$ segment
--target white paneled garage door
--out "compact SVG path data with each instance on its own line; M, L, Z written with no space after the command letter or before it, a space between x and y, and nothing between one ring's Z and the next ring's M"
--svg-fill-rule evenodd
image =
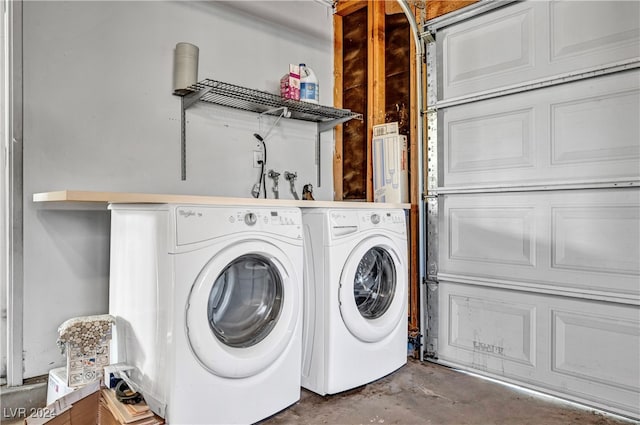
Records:
M428 269L426 354L436 361L550 393L638 419L640 411L640 1L525 1L488 4L484 1L469 9L427 23L428 99Z

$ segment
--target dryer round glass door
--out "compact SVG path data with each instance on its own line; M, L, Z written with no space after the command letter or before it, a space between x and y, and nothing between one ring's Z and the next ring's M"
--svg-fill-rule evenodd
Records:
M299 317L300 301L299 279L289 258L279 247L269 242L256 240L239 242L217 252L204 267L197 277L190 292L186 309L187 338L195 356L202 366L216 375L233 378L248 377L259 373L274 363L291 343Z
M377 342L390 335L406 315L408 283L406 256L406 250L398 246L392 239L382 236L374 236L361 241L351 252L345 261L340 279L339 298L341 315L346 328L357 338L366 342Z

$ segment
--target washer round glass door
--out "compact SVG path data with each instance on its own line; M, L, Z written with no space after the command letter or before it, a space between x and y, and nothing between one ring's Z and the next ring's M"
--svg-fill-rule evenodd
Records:
M298 317L299 291L295 283L294 269L287 256L277 247L267 242L247 241L229 247L218 252L205 266L198 276L189 295L186 311L187 338L196 357L203 367L220 376L235 378L251 376L260 372L274 362L287 346L293 335Z
M273 328L281 311L283 290L281 276L267 258L256 254L248 254L234 259L216 279L210 292L207 310L209 324L216 337L225 344L231 347L244 348L252 346L263 340Z
M357 308L361 314L366 319L376 319L382 316L389 308L394 298L396 286L396 274L394 261L390 254L383 248L378 246L374 246L367 251L363 256L360 261L355 272L353 291Z
M364 342L376 342L382 340L391 333L406 314L408 281L406 267L406 255L401 257L400 253L405 252L395 246L391 239L381 236L375 236L362 241L353 249L345 262L340 281L339 298L341 315L346 326L353 335Z

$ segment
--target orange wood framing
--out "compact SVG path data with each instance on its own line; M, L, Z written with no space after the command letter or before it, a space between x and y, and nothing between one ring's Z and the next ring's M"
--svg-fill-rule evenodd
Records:
M334 93L333 95L335 107L342 108L343 104L343 41L343 36L342 15L336 14L333 19L334 25ZM334 132L335 141L334 145L333 162L333 172L334 200L343 200L343 160L342 156L343 148L343 138L342 125L338 125Z
M445 14L452 12L461 8L469 5L478 1L479 0L426 0L427 19L432 19Z

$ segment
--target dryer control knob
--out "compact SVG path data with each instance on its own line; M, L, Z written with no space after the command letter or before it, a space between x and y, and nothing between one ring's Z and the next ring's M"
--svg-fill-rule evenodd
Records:
M250 213L246 213L244 219L245 223L250 226L255 225L257 221L257 217L254 213L248 212Z
M371 217L371 222L374 224L378 224L380 221L380 216L377 214L372 214Z

